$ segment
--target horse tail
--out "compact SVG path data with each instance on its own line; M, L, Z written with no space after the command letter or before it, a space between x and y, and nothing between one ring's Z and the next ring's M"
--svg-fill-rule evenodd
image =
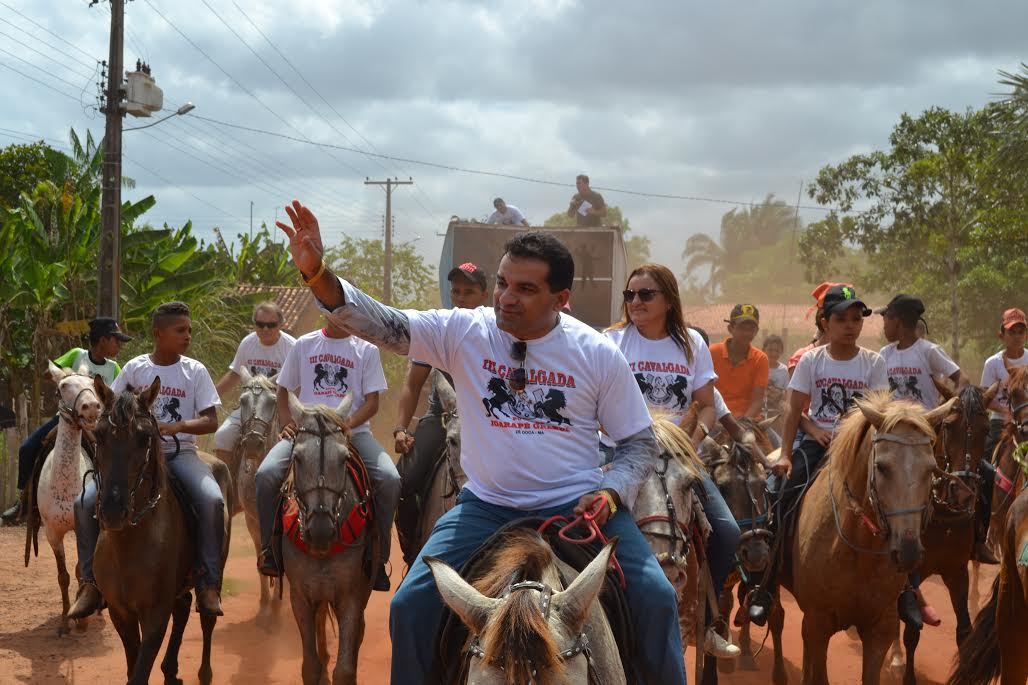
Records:
M966 637L961 645L956 658L954 671L947 681L947 685L985 685L1000 677L1000 647L997 638L996 618L999 601L999 589L1000 579L998 575L993 584L993 590L989 601L978 614L970 634Z

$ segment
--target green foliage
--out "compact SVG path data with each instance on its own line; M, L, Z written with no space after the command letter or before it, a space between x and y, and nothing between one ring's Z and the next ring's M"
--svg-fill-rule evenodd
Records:
M216 268L219 274L225 274L234 282L240 284L257 284L273 286L295 286L297 275L286 243L274 241L274 236L266 224L262 223L261 227L252 238L247 234L241 233L237 234L237 245L226 245L219 229L214 228L219 240L206 248L216 257Z
M29 193L41 182L52 177L52 171L48 154L49 147L41 141L36 143L11 145L0 150L0 207L10 209L18 204L21 193Z
M1028 172L1024 167L1012 168L997 161L1001 138L995 135L996 105L959 114L935 107L916 117L904 114L890 136L890 149L851 157L840 164L823 167L809 193L819 203L840 208L824 220L812 225L801 242L802 258L810 271L823 270L854 244L867 256L858 280L877 284L887 292L911 292L925 299L930 317L948 328L952 354L959 356L963 330L983 347L989 344L1001 310L1020 300L1028 285L1024 261L1028 238Z
M1028 165L1028 64L1021 63L1019 73L1000 71L1000 84L1008 87L1012 90L992 110L994 124L1000 147L998 161L1003 167L1011 169L1016 173Z
M632 229L628 218L623 216L622 210L615 206L609 206L607 215L604 219L604 225L617 225L621 226L626 251L628 271L632 271L636 267L651 260L651 242L649 237L643 234L628 236ZM545 227L573 227L577 225L575 217L569 217L565 211L551 215L544 223Z

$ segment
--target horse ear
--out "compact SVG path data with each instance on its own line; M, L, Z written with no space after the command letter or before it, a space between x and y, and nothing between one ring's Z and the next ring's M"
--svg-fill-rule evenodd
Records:
M500 601L485 596L468 583L455 571L445 563L431 556L423 556L425 563L429 566L440 594L446 605L456 613L474 635L482 632L490 616Z
M294 423L299 424L305 410L304 406L293 392L288 392L288 404L291 417Z
M948 385L934 376L932 376L931 379L936 388L943 400L949 400L955 396L954 391L950 389Z
M780 415L775 415L759 422L758 425L761 430L766 431L773 426L773 425L778 419Z
M56 383L59 383L69 372L56 365L51 361L48 361L48 366L45 375L51 380Z
M936 408L926 413L923 417L934 427L938 427L950 412L959 398L951 397L948 401Z
M574 580L567 589L555 595L553 600L554 606L559 608L560 614L564 623L572 634L580 633L588 615L588 611L601 589L605 580L610 558L618 542L618 538L614 537Z
M436 369L431 371L433 386L441 404L445 412L452 414L456 409L457 398L453 388L442 373Z
M239 370L235 373L240 377L242 385L246 385L250 383L253 377L249 370L244 366L240 366Z
M341 419L346 420L349 416L353 401L351 393L347 393L343 398L335 410L335 412Z
M881 428L884 422L885 414L878 410L869 402L863 399L857 398L855 402L860 411L869 422L877 428Z
M139 401L147 407L151 408L160 391L161 385L160 378L158 375L148 387L139 394Z
M114 400L114 393L106 384L103 377L99 374L94 377L93 382L94 388L100 401L104 407L112 407Z
M986 407L990 405L997 395L1001 386L1000 381L995 381L983 394L983 402Z

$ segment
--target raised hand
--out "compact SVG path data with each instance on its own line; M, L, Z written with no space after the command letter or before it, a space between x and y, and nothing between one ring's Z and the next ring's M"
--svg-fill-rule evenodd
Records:
M306 206L301 204L298 200L294 200L290 205L286 205L285 210L291 222L291 226L276 220L276 225L288 236L290 252L294 262L302 274L308 278L318 271L322 262L324 251L319 224L312 211Z

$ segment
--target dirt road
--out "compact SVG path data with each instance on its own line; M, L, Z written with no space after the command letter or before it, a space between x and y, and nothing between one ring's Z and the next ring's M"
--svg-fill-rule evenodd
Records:
M43 537L39 555L26 570L22 564L24 528L0 528L0 683L100 685L123 681L125 665L120 641L111 623L103 617L93 617L85 633L58 638L56 632L61 604L52 552ZM300 671L299 637L287 603L283 608L279 628L270 635L254 626L258 590L253 550L241 517L235 519L232 550L226 574L225 618L219 621L215 634L213 663L215 683L249 684L254 683L298 684ZM945 589L935 578L925 584L925 592L945 619L942 627L925 629L920 646L920 684L940 685L948 672L954 652L954 622ZM366 614L367 630L360 656L359 680L363 683L387 683L389 670L388 595L374 592ZM841 633L831 643L829 665L832 684L845 685L860 682L860 645ZM785 655L791 683L798 683L801 652L799 611L792 599L786 597ZM180 678L195 684L201 643L199 622L193 614L182 646ZM759 658L760 671L722 675L720 682L744 685L765 685L770 682L771 640ZM70 564L75 563L74 536L66 538ZM394 555L393 585L398 582L400 565ZM155 668L151 683L163 682L159 668ZM887 673L883 683L901 682ZM693 659L691 648L686 657L691 670ZM988 592L987 581L982 579L982 592Z

